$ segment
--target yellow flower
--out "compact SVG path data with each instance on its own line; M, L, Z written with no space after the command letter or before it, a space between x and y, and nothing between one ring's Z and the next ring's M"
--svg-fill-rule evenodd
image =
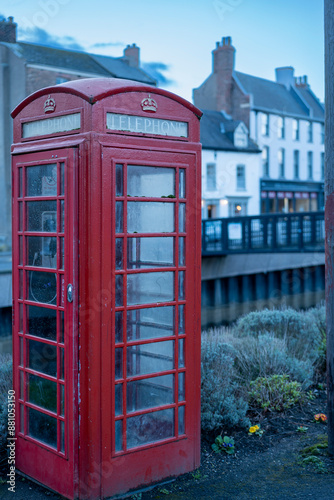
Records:
M259 426L251 426L249 430L250 433L255 433L258 427Z
M253 426L255 427L256 431L260 429L261 428L257 425Z

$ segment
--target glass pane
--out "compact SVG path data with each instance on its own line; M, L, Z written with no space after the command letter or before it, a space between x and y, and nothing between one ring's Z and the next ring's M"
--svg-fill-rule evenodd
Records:
M63 233L64 233L65 219L65 204L64 200L61 200L60 203L60 212L61 210L60 217L60 232Z
M123 196L123 165L121 164L116 164L116 196Z
M57 383L34 375L28 374L28 401L31 403L53 412L56 413L57 411Z
M28 296L29 300L49 304L56 304L57 292L57 277L55 273L51 273L35 271L28 271L28 284L27 282L28 289Z
M182 169L180 169L179 172L179 197L181 198L185 198L185 171Z
M185 266L185 239L184 237L180 237L179 240L179 266Z
M57 376L57 347L55 346L31 340L27 340L28 346L28 367L33 370L55 377Z
M174 375L167 375L131 382L127 383L127 412L130 412L149 408L174 403Z
M158 267L166 267L174 265L174 238L170 237L143 237L139 238L128 238L127 243L127 269Z
M24 364L23 347L23 338L21 337L19 337L19 364L22 366Z
M20 409L20 427L19 431L23 433L24 433L24 407L23 405L19 405Z
M185 434L185 406L180 406L178 410L178 431L179 435L184 434Z
M155 272L153 273L145 273L128 275L127 282L127 303L130 305L152 303L174 301L174 272Z
M19 265L22 265L23 263L23 237L21 236L19 236Z
M170 370L174 368L174 341L165 341L163 342L127 347L127 375L129 376L140 375L164 371Z
M150 308L127 311L127 340L152 339L162 337L170 336L174 335L174 306L165 306L167 307Z
M22 173L22 168L20 168L18 169L19 175L19 184L18 189L19 193L19 197L22 198L23 194L23 190Z
M175 197L175 169L171 168L144 166L128 165L127 172L127 192L128 196L159 197Z
M185 344L185 340L183 339L179 339L178 346L179 344L178 362L178 364L180 368L185 367L185 347L184 349Z
M44 414L34 409L28 408L28 414L29 428L28 435L46 444L55 448L57 447L57 420L50 416Z
M123 424L122 420L119 420L115 422L115 451L121 451L123 448L122 442L123 440Z
M119 379L123 378L123 349L121 348L117 348L119 349L115 349L115 379Z
M27 306L27 332L31 335L37 336L43 338L56 341L57 325L57 314L56 310L35 306L31 306Z
M122 407L123 409L123 384L119 384L115 385L115 415L121 415L123 412Z
M178 330L179 334L184 334L185 332L185 322L184 309L184 305L179 305L179 326Z
M19 304L19 331L22 332L23 332L23 304Z
M184 203L180 203L179 206L179 232L185 232L185 205Z
M64 195L64 163L61 163L60 166L60 195Z
M21 270L19 270L19 299L23 299L23 271Z
M115 295L115 303L116 307L122 306L123 304L123 275L116 275L115 280L115 290L116 288Z
M19 375L20 373L20 383L19 394L19 398L22 400L24 400L24 372L20 370Z
M19 220L19 226L18 230L21 231L23 230L23 203L21 202L19 202Z
M60 311L60 336L59 341L60 343L64 343L64 311Z
M44 165L28 167L26 169L26 196L57 196L57 164L47 164L49 165Z
M123 312L116 312L115 315L115 342L118 343L123 342Z
M65 402L65 389L64 385L60 384L60 388L59 386L60 392L60 415L63 416L64 416Z
M174 231L174 203L160 202L128 202L127 229L128 233L166 233Z
M168 409L160 411L132 417L127 420L127 449L151 443L172 437L174 436L174 409Z
M123 264L123 239L121 238L116 238L115 253L116 251L116 269L123 269L124 265Z
M55 268L57 267L57 237L49 237L31 236L26 238L27 246L26 244L27 254L27 265L38 267Z
M63 270L64 270L64 238L59 238L60 253L60 257L59 268Z
M116 233L123 233L123 202L116 201Z
M27 213L27 231L46 232L56 232L57 228L57 201L31 201L26 203Z
M65 453L65 423L64 421L60 421L60 451L63 453Z
M179 295L179 300L183 300L185 297L185 271L179 271L178 276Z
M178 400L180 401L184 401L185 399L185 374L186 373L182 372L178 374Z
M60 369L59 378L63 380L64 380L64 372L65 368L64 361L64 349L62 348L59 349L60 365Z

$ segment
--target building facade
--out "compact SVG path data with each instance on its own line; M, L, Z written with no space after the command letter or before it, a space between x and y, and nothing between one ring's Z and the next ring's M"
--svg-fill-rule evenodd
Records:
M235 71L235 49L232 45L230 37L224 37L213 52L213 66L211 75L193 93L194 104L200 108L215 111L224 111L233 121L242 121L249 129L251 138L262 152L259 173L251 196L258 197L258 213L267 213L323 210L324 203L324 106L314 94L308 84L306 76L295 78L293 67L276 68L276 82Z

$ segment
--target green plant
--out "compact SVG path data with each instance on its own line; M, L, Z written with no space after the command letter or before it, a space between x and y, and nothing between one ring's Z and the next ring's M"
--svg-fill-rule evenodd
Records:
M212 448L215 453L220 453L223 451L228 454L234 454L235 452L234 442L233 438L227 437L229 436L224 436L224 438L220 435L215 438L215 441L213 445L212 443Z
M305 396L302 390L300 382L290 381L289 375L274 375L270 377L259 377L250 383L250 389L249 394L251 407L260 408L264 410L277 411L282 411L304 400Z
M301 425L301 427L300 425L297 429L297 431L302 433L306 433L308 429L308 427L304 426Z

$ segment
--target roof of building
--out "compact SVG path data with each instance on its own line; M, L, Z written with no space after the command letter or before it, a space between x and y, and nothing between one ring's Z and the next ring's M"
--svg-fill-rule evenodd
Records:
M129 79L152 85L156 85L156 81L141 69L129 65L124 58L118 58L103 56L77 51L44 46L26 42L8 43L1 42L11 49L20 57L24 58L28 64L33 64L53 67L63 71L67 69L72 71L76 71L81 74L121 78Z
M245 148L235 147L233 140L233 133L242 122L233 120L227 117L224 113L216 111L203 110L203 114L200 125L200 139L203 149L210 149L250 153L251 152L258 153L260 151L257 145L248 137L248 146Z
M324 107L312 92L308 85L302 87L298 86L294 86L289 89L283 84L261 78L235 71L234 76L237 83L239 83L243 91L247 94L251 94L252 98L251 105L253 109L268 111L278 114L287 115L298 116L302 118L312 118L324 121Z

